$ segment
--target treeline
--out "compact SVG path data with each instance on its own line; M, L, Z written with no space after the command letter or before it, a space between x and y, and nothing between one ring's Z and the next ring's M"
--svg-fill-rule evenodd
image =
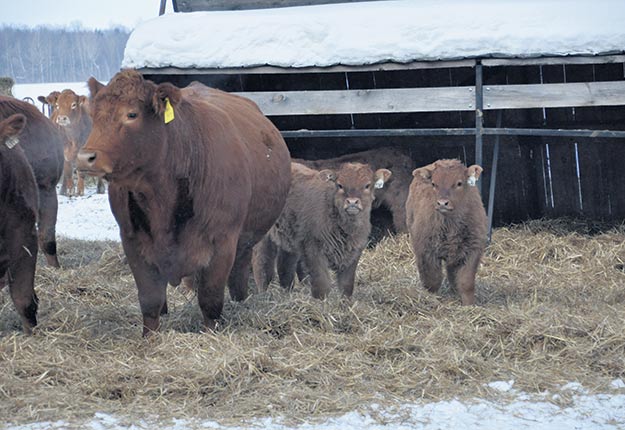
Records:
M130 33L126 28L116 28L104 30L72 29L62 29L42 27L30 28L0 27L0 76L10 76L18 83L69 82L86 81L91 75L106 82L120 69L125 46Z

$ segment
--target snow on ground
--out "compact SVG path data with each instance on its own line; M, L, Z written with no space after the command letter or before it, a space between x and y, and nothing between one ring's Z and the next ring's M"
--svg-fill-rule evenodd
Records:
M15 84L12 90L13 96L18 99L23 100L28 97L32 99L36 106L41 110L42 104L37 99L38 96L46 96L53 91L61 91L65 89L72 89L76 94L83 95L88 95L89 92L86 81L89 77L86 77L85 82L71 82L49 83L23 84Z
M95 194L95 188L87 188L83 197L72 197L58 196L59 206L56 229L57 236L75 239L92 240L100 241L105 240L120 241L120 235L118 226L112 214L109 204L107 194Z
M496 56L511 57L613 53L625 51L625 8L621 0L398 0L239 11L221 11L168 14L146 21L135 28L126 46L122 67L178 67L217 68L261 66L295 67L369 64L392 61L401 63L414 61Z
M21 425L8 425L5 430L56 430L65 429L122 430L144 430L156 428L164 430L208 429L223 430L240 430L252 428L261 428L267 430L415 430L475 430L486 429L509 430L571 430L575 429L592 430L625 429L625 394L609 394L589 395L577 384L569 384L562 389L573 395L566 406L557 406L558 396L544 395L534 398L522 393L516 393L511 387L511 381L499 381L503 387L503 395L514 394L515 398L510 402L496 402L477 399L472 402L461 402L457 400L412 404L407 404L393 411L386 411L381 408L373 407L375 413L383 422L377 421L370 415L353 412L321 422L305 423L298 426L285 425L278 419L261 419L235 427L223 426L214 421L179 419L168 423L151 419L131 420L97 412L92 419L79 423L70 423L65 421L43 422ZM623 386L623 381L618 379L612 385Z

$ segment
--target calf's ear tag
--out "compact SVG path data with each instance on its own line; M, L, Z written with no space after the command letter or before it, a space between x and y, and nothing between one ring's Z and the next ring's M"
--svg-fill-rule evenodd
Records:
M477 179L476 178L474 175L471 175L467 180L468 185L471 186L476 186Z
M384 187L384 180L380 178L375 182L374 187L376 189L380 189Z
M14 148L19 142L19 138L17 136L13 136L8 138L5 140L5 145L10 149Z
M164 120L165 124L166 124L174 120L174 111L172 106L168 97L166 98L165 99L165 103Z

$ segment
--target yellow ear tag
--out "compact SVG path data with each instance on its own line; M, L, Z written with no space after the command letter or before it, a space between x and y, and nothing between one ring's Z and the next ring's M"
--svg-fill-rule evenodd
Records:
M164 120L165 124L166 124L174 120L174 111L169 99L170 98L165 98L165 102L166 104L164 114Z

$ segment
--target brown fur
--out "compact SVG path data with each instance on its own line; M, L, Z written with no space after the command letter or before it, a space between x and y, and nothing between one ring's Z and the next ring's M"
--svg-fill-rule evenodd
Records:
M29 334L37 323L36 318L38 303L34 290L34 279L37 256L37 239L36 228L37 206L37 188L32 169L19 143L10 149L6 144L7 140L16 138L25 126L27 120L23 114L15 114L0 122L0 288L8 281L11 296L22 322L23 331Z
M319 172L298 163L292 163L292 184L284 210L269 234L257 247L254 262L254 275L258 288L265 290L273 275L275 258L279 251L278 272L281 286L292 289L297 260L301 259L310 275L312 297L323 298L329 293L330 284L329 269L336 271L338 283L345 297L352 296L356 268L361 254L366 246L371 228L370 213L374 197L374 184L377 179L387 180L392 174L388 169L379 169L374 173L369 166L358 163L345 163L335 171L326 169ZM356 209L359 213L351 214L347 212Z
M89 79L93 128L86 144L78 153L78 168L94 174L103 175L109 180L109 199L113 213L120 227L122 243L137 285L144 324L144 335L159 328L159 315L166 305L166 284L178 285L183 277L192 277L206 328L213 328L223 308L225 285L228 281L231 298L245 300L250 269L252 248L268 231L284 206L290 183L290 155L280 133L252 101L195 83L180 89L168 83L158 85L146 80L136 71L126 70L119 73L105 87L94 79ZM163 123L167 100L173 105L175 119L167 124Z
M300 163L317 170L338 168L341 164L349 162L356 162L370 165L372 169L387 169L393 172L391 179L383 187L375 191L376 198L372 208L385 207L392 213L394 230L398 233L407 232L406 225L405 205L412 176L414 165L409 155L397 148L383 147L340 156L336 158L317 160L308 160L294 159L293 161Z
M33 105L12 98L0 96L0 120L6 118L15 113L20 113L26 116L27 123L20 137L21 146L33 170L37 184L39 197L38 228L39 245L46 257L48 264L57 267L59 266L56 248L55 229L58 207L56 188L63 171L63 149L64 137L54 124L47 118Z
M74 173L77 155L79 150L86 142L92 127L92 122L88 112L88 102L86 96L80 96L70 89L66 89L57 94L52 93L45 99L53 103L54 108L51 115L50 119L56 124L64 130L67 136L64 147L64 157L65 161L64 166L61 194L70 196L75 195L81 196L84 195L84 187L85 173L77 173L77 183L74 182ZM102 178L98 178L97 183L97 192L101 194L105 192L105 187Z
M472 175L477 180L483 169L475 164L467 168L458 160L439 160L432 164L415 170L406 205L408 228L417 266L423 286L431 292L437 292L442 282L441 262L445 261L449 284L460 293L463 305L474 304L475 276L487 241L487 219L478 189L467 182Z

